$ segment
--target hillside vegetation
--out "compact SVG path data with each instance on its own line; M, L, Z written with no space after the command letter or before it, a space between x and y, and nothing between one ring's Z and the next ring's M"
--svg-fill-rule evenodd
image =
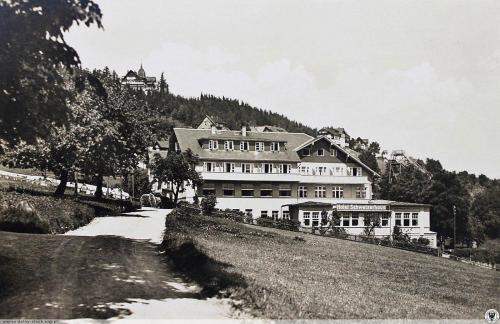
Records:
M482 318L484 311L498 304L499 294L484 293L498 284L498 274L494 271L455 262L446 259L395 249L305 234L258 227L236 223L230 220L185 214L176 210L167 217L164 246L169 257L177 267L209 290L223 289L241 300L259 316L269 318L333 318L471 318Z

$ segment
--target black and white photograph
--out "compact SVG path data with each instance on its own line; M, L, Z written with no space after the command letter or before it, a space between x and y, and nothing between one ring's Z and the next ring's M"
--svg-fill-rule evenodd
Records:
M499 323L500 295L500 1L496 0L90 0L0 0L0 324L59 323L260 323Z

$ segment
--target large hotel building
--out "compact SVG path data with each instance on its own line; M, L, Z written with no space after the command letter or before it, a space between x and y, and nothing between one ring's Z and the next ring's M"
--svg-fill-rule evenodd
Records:
M431 241L431 246L436 246L436 233L430 230L430 205L372 199L372 183L379 175L359 160L346 146L345 138L340 134L324 131L316 138L303 133L292 133L281 131L269 131L264 128L252 131L244 127L240 130L229 130L206 119L198 129L186 128L175 128L171 142L176 150L184 151L190 149L199 156L199 165L195 168L203 177L204 185L196 190L199 197L211 194L217 196L217 208L239 210L254 218L265 217L277 219L281 218L298 220L304 228L322 226L321 212L325 210L331 213L335 208L342 217L339 226L344 227L349 234L362 234L365 227L363 219L369 213L380 217L380 227L375 228L375 236L387 236L392 234L393 228L397 225L412 238L425 237ZM185 197L190 200L195 194L193 189L187 188Z

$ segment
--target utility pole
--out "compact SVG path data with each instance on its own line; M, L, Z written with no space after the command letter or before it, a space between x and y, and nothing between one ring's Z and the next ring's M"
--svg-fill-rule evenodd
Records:
M457 206L453 205L453 237L454 237L453 241L454 243L453 250L455 253L456 247L456 207Z

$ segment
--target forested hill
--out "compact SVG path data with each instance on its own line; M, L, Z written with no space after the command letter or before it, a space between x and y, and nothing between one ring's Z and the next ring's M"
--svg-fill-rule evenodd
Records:
M260 126L267 125L278 126L283 128L290 132L303 132L314 136L316 130L298 122L291 120L283 115L251 106L239 100L222 97L222 98L211 95L202 95L196 98L186 98L178 95L156 92L149 96L152 104L162 120L162 129L169 129L173 126L184 126L197 127L205 117L207 115L216 117L225 122L226 126L232 129L239 129L243 123L253 126Z

